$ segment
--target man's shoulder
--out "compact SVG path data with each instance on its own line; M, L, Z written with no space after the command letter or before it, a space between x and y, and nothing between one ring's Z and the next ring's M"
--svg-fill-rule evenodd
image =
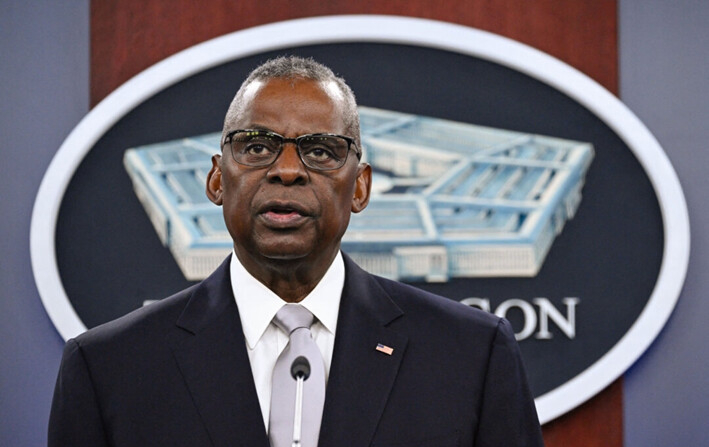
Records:
M116 319L90 329L75 338L75 342L83 348L97 348L104 349L113 344L118 345L136 343L159 338L175 325L179 317L198 285L194 285L165 298L144 306Z
M461 303L453 299L441 296L404 283L375 275L365 271L350 258L344 254L345 263L348 274L352 274L353 279L367 283L374 288L378 288L391 299L394 304L399 307L409 322L425 322L429 324L453 325L457 327L468 328L473 328L478 331L495 332L502 320L495 315Z
M231 300L231 285L228 273L230 257L227 257L223 263L208 277L201 282L178 292L173 295L135 310L119 318L91 329L77 337L73 342L83 348L94 347L98 349L124 345L147 345L161 342L171 330L175 329L180 321L188 314L192 319L187 322L193 324L195 315L203 317L218 314Z
M464 304L452 299L438 295L404 283L372 275L375 280L384 291L401 307L405 314L426 315L448 321L463 321L472 322L493 329L499 324L500 318L492 314Z
M509 348L515 345L514 334L511 327L507 321L493 314L406 284L373 275L369 275L401 311L401 315L387 326L408 338L407 351L411 359L418 359L422 361L434 361L439 364L454 365L462 371L475 371L475 364L485 365L494 347L503 345Z

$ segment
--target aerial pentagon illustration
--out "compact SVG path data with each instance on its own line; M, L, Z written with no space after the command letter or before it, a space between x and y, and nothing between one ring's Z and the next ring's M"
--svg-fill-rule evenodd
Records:
M360 214L353 214L341 246L360 266L373 273L392 279L437 282L453 277L531 277L537 274L555 238L579 207L585 176L594 155L593 146L588 143L498 129L360 106L362 141L365 152L363 159L373 167L372 197L368 207ZM133 183L135 192L163 244L168 247L186 278L197 281L208 276L231 251L232 241L224 223L221 208L213 205L204 194L206 177L211 166L210 155L220 152L220 132L128 149L124 157L124 165Z

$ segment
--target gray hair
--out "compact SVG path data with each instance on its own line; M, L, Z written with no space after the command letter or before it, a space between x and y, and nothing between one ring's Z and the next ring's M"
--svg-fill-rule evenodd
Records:
M303 58L295 56L282 56L268 61L254 69L241 85L229 107L225 118L222 139L226 136L227 128L243 111L243 97L248 86L255 81L265 81L273 79L311 80L322 83L334 82L343 94L343 105L342 116L346 131L350 137L354 138L357 147L361 150L359 114L358 113L356 100L353 92L344 79L335 75L331 69L311 58Z

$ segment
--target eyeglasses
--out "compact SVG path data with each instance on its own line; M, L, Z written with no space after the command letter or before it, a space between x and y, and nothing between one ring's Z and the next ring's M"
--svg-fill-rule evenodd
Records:
M295 138L286 138L271 131L246 129L233 131L227 134L224 141L224 145L229 144L233 158L238 163L246 166L257 167L263 167L271 165L279 156L285 143L294 143L297 147L297 151L301 160L306 167L315 170L324 171L337 169L345 165L350 148L354 147L358 160L361 156L352 138L344 136L324 133L303 135Z

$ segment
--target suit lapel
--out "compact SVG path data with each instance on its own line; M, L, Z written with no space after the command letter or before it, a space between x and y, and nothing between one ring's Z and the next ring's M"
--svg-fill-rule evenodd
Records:
M248 357L237 307L234 301L228 271L228 259L208 278L198 285L178 321L172 345L173 353L200 415L214 446L232 446L236 445L269 447Z
M386 326L404 314L372 278L358 267L345 255L346 277L339 311L337 331L332 363L327 389L319 446L324 447L348 445L369 445L385 407L406 348L407 337ZM393 349L390 355L376 349L378 343Z

